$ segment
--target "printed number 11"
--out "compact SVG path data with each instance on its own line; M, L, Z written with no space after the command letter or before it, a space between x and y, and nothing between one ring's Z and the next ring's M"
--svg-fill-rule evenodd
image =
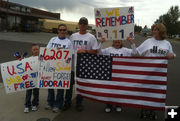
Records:
M121 32L121 38L124 38L124 30L123 29L118 32ZM116 39L117 37L117 30L112 31L114 32L115 36Z

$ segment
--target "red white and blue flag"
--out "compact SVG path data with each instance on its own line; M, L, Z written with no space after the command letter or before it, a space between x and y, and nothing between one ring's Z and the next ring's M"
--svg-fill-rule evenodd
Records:
M115 105L132 107L148 109L157 110L165 110L165 104L167 84L167 67L168 61L166 58L158 57L113 57L102 55L78 54L77 61L77 81L76 88L77 94L90 99L106 103Z

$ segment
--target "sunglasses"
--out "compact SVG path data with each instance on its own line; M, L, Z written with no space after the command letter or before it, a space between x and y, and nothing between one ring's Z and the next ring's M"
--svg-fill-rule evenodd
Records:
M57 29L60 31L66 31L66 29Z

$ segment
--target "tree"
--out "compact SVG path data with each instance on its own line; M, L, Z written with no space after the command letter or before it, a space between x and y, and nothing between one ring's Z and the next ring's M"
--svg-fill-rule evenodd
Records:
M137 32L141 32L142 28L142 27L135 24L134 31Z
M168 11L167 13L160 16L159 19L156 20L155 23L162 23L166 26L167 30L167 34L170 36L178 34L180 34L180 20L179 22L180 15L180 11L178 6L174 6L174 7L172 6Z

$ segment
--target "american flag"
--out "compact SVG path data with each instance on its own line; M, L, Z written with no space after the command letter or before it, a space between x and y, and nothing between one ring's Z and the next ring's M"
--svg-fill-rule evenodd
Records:
M166 58L160 57L113 57L102 55L78 54L77 61L77 81L76 88L77 94L90 99L102 102L109 104L139 108L149 109L154 110L164 110L165 108L166 91L167 87L166 82L167 84L167 66L168 62Z

